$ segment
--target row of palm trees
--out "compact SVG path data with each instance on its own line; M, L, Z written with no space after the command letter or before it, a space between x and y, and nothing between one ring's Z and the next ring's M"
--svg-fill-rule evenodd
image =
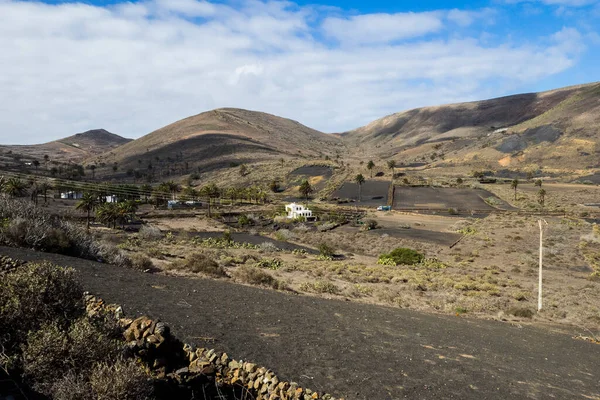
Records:
M98 221L109 226L116 228L117 223L122 225L135 218L135 214L138 208L138 202L132 200L128 200L116 203L111 203L101 202L99 196L94 193L86 192L79 201L76 206L76 210L86 211L86 224L88 231L90 227L91 212L94 212Z
M392 181L394 176L394 171L397 166L397 165L396 161L392 160L388 160L390 161L387 161L387 166L392 172ZM376 164L371 160L369 160L366 166L370 173L370 178L374 177L373 176L373 169L375 168ZM361 163L362 165L362 160Z
M177 196L180 200L187 201L191 201L201 199L201 198L210 200L220 198L229 199L232 204L237 201L245 200L249 202L264 203L268 200L267 192L262 188L258 186L240 187L219 188L216 184L212 183L203 186L197 189L191 186L183 188L178 184L172 181L162 183L155 188L153 195L156 199L165 199L170 196L173 200Z

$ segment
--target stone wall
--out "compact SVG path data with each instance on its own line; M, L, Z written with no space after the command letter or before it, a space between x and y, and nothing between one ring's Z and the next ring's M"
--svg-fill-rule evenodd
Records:
M194 348L188 344L184 344L171 335L169 327L162 322L143 316L134 320L123 317L121 307L107 304L97 297L86 295L86 309L90 317L102 314L117 318L122 329L124 338L127 344L127 350L140 359L148 366L148 373L159 379L164 379L176 385L191 386L200 382L204 385L208 380L224 387L236 388L252 398L258 400L307 400L311 399L336 400L333 396L316 392L306 388L299 387L297 383L280 380L273 371L250 362L232 360L228 354L205 348Z

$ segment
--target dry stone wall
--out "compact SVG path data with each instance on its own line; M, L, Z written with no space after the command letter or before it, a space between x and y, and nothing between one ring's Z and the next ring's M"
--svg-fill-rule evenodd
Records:
M160 379L166 379L180 385L194 385L194 382L205 382L209 379L220 385L241 388L252 398L259 400L336 400L332 395L315 392L309 389L300 387L296 382L281 381L273 371L250 362L231 359L228 354L205 348L194 348L188 344L184 344L171 335L169 327L162 322L143 316L133 320L124 317L121 307L104 303L101 299L91 295L86 295L86 309L90 317L100 314L115 316L124 331L123 335L127 345L127 350L140 359L144 361L152 375Z

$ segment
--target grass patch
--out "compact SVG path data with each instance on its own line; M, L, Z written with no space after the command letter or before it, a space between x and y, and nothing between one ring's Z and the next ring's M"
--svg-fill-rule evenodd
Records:
M300 290L307 292L321 293L334 294L339 294L341 290L338 286L331 282L322 280L314 282L306 282L300 285Z

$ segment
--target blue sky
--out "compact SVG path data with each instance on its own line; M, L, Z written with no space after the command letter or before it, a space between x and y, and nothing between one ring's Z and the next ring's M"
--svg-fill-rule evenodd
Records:
M600 0L504 0L448 2L428 0L416 2L316 0L277 1L253 0L149 0L133 2L118 1L34 1L0 0L0 101L9 107L0 107L0 144L45 142L90 129L101 127L124 136L136 138L184 117L219 107L239 107L277 114L327 132L339 132L357 128L385 115L416 107L490 98L515 93L545 90L600 80Z

